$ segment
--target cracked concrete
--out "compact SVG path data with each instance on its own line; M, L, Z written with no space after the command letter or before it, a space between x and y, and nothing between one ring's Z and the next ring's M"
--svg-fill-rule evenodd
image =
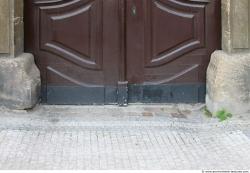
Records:
M238 116L227 121L219 123L217 119L205 117L200 109L205 105L196 105L133 105L128 107L104 106L39 106L32 110L28 111L13 111L1 108L0 119L0 169L250 169L250 121L244 116Z

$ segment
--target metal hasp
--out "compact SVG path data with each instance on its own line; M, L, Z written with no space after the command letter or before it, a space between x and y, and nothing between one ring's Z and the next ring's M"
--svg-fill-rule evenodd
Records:
M117 101L119 106L127 106L128 104L128 81L120 81L118 82L117 95Z

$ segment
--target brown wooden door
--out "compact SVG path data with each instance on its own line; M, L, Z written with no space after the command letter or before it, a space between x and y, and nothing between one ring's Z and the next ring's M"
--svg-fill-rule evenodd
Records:
M119 4L117 0L25 0L25 16L26 50L35 54L37 64L41 70L43 85L43 91L42 95L45 102L55 104L87 104L116 103L116 88L119 75L119 68L120 44L119 39L120 35L119 31L120 29L118 12Z
M126 31L126 58L127 70L126 77L129 83L134 85L130 85L130 102L203 102L205 94L206 70L209 62L211 53L215 50L220 48L220 0L127 0Z
M51 104L106 104L117 103L124 104L128 102L199 102L204 100L206 68L212 52L220 47L220 0L91 0L25 0L25 49L35 55L37 63L41 71L43 87L42 96L44 102Z

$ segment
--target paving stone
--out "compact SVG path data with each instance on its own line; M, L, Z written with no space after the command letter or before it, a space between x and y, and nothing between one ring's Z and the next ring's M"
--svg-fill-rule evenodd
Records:
M170 115L175 111L164 111L168 113L159 115L155 114L154 110L161 110L162 106L151 107L150 109L144 109L148 106L131 106L127 108L119 108L114 106L100 107L54 106L40 106L32 111L18 111L0 110L0 169L206 169L250 169L250 140L249 136L250 128L250 120L234 119L221 123L214 119L209 119L202 115L202 112L197 110L198 105L183 109L187 112L186 118L174 118ZM144 111L151 112L153 116L143 116ZM132 112L136 112L136 115L131 115Z

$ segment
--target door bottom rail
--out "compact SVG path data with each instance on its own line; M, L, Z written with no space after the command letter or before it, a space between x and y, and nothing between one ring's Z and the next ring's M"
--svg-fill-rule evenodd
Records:
M90 87L63 86L51 86L43 87L42 92L42 103L48 104L63 105L113 105L126 106L130 103L194 103L205 103L206 85L204 84L179 84L157 85L149 85L129 84L126 82L119 82L117 86Z

